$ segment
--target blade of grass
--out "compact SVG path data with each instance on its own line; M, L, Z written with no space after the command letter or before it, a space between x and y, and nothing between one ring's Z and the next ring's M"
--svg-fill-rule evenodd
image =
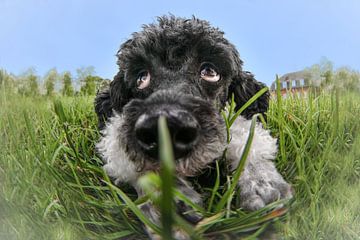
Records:
M286 214L288 210L285 208L281 208L283 209L278 209L271 212L263 216L256 218L251 219L245 223L230 224L225 226L223 229L219 228L215 229L212 233L217 233L217 234L221 233L232 232L236 232L240 231L243 232L247 232L256 229L261 228L263 224L285 215Z
M125 231L121 231L112 233L107 233L102 235L103 238L108 239L124 239L124 238L134 234L134 233L130 231L124 230Z
M233 191L232 191L227 201L226 210L226 218L229 218L231 213L231 203L235 192ZM227 186L229 190L231 187L231 180L230 176L227 176Z
M238 116L248 107L260 97L269 90L268 89L267 86L259 91L244 104L232 117L229 122L229 126L233 126L232 125Z
M221 230L250 223L256 221L265 217L267 217L266 220L270 220L274 218L276 218L285 214L286 213L288 208L283 205L288 206L289 202L289 200L287 199L283 199L268 205L263 208L256 211L247 213L244 216L240 213L235 214L231 216L232 217L227 219L225 218L218 222L223 224L221 225L223 226L218 226L216 230Z
M108 185L114 196L114 193L117 200L117 193L120 197L131 210L139 219L142 222L153 230L157 233L159 234L161 233L161 229L155 224L148 219L141 211L137 206L122 190L110 183L110 179L108 178L106 174L104 174L105 179L104 183ZM117 204L120 206L123 204L119 203ZM129 227L130 226L132 224L128 223Z
M204 232L213 225L218 223L225 215L225 213L226 212L222 211L210 217L206 218L205 218L198 223L195 227L196 231L200 232Z
M161 192L162 192L160 200L161 223L163 228L162 235L164 239L173 239L172 236L173 215L174 209L173 197L174 175L175 166L174 161L172 145L170 136L165 117L161 116L158 121L159 151L160 160L161 166L160 172L161 182Z
M284 163L286 162L285 141L285 138L283 126L285 121L284 122L283 108L282 97L280 89L281 89L280 80L277 74L276 76L276 87L277 99L277 103L278 113L277 118L279 122L279 145L281 156L281 162Z
M158 202L158 195L157 193L161 187L161 181L160 176L152 172L148 173L141 177L138 181L139 186L145 191L146 195L144 198L147 199L151 198L153 202L159 203ZM203 215L207 214L206 213L205 209L193 202L185 195L177 189L173 187L173 196L182 201L187 205L192 207L195 210L199 212ZM136 203L141 200L139 199L134 202Z
M62 125L65 133L66 139L69 144L75 155L77 160L81 159L80 158L78 154L78 151L75 146L69 134L67 123L67 119L65 114L63 106L60 100L56 100L55 102L54 100L54 110L56 114L59 118L60 122Z
M215 209L216 212L220 212L228 201L236 187L241 174L245 166L245 163L248 155L250 151L250 149L254 135L257 116L258 115L254 115L252 118L249 134L242 155L241 155L239 163L235 172L233 175L231 184L217 205Z
M227 117L225 110L224 112L223 110L221 113L221 114L224 120L226 128L227 134L227 143L230 143L230 139L231 141L230 136L231 136L230 131L230 127L229 123L228 116L232 116L230 115L230 111Z
M207 211L210 212L213 207L213 204L215 196L219 188L220 184L220 173L219 164L217 160L216 163L216 170L217 176L216 174L216 179L213 189L212 187L212 191L208 206Z

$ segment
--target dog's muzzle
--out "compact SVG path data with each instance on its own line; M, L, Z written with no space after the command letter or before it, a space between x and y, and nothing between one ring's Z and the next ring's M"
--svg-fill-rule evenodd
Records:
M186 110L182 109L174 109L168 105L158 106L158 108L151 112L143 113L137 120L135 124L135 134L136 140L143 152L150 157L154 159L158 158L158 124L158 120L160 116L164 116L166 119L170 134L175 158L178 159L187 155L192 149L198 141L200 125L193 115Z

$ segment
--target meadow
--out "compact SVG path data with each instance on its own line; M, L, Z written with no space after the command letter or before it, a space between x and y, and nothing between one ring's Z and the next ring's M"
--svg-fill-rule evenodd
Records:
M0 96L0 239L146 239L140 222L151 225L138 211L137 205L148 199L137 199L130 189L126 193L126 187L120 188L113 186L101 168L102 163L95 151L95 144L99 136L96 118L93 107L93 97L24 97L17 95L8 94L3 91ZM294 189L295 197L291 203L287 203L286 208L279 208L280 202L254 213L246 213L230 207L237 204L227 200L237 191L230 191L227 198L222 198L230 187L218 185L209 190L211 197L205 210L192 206L199 211L204 211L207 217L200 227L193 228L174 216L168 216L170 221L180 225L197 239L219 235L225 238L233 233L252 233L243 238L251 239L256 238L270 223L274 223L281 239L360 239L360 94L334 91L314 94L304 97L275 98L271 100L266 126L279 141L279 152L275 163L279 170ZM144 180L145 184L151 182L156 183L160 181L156 176L150 175ZM163 171L162 179L171 176L171 161L169 161L169 172ZM147 186L151 189L159 186Z

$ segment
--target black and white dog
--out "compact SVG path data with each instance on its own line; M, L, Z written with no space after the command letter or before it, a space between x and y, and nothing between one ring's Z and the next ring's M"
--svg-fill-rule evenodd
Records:
M208 22L196 18L186 19L169 16L158 17L158 23L144 26L142 31L133 33L132 38L123 43L117 54L119 71L109 87L97 95L95 105L102 136L97 148L105 163L104 168L109 176L114 179L115 183L126 182L134 186L139 195L143 194L137 183L137 179L146 172L159 170L157 124L159 116L166 116L171 136L176 163L176 177L179 189L195 202L201 203L201 192L193 185L194 176L209 178L208 171L216 159L222 159L224 149L227 148L227 156L223 163L224 170L234 170L237 166L249 133L250 119L254 114L267 112L269 93L265 94L244 111L231 127L231 142L227 145L225 123L220 113L233 94L238 109L265 85L255 80L252 74L242 70L242 61L236 48L224 38L224 33L217 28L211 27ZM248 210L256 210L278 199L291 197L290 187L277 171L272 161L275 157L277 152L276 140L258 123L255 130L255 134L245 168L239 181L241 206ZM158 212L150 203L143 207L144 212L155 222L159 222ZM188 221L197 222L201 217L188 216ZM206 182L212 179L198 180L196 182ZM184 204L179 204L180 212Z

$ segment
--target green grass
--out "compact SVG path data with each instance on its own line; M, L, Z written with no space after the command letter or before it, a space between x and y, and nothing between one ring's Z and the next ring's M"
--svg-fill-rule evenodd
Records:
M204 208L194 205L194 209L204 214L206 218L196 227L190 226L170 210L172 196L188 201L185 197L171 188L171 153L165 153L162 176L148 175L142 180L144 187L150 191L162 188L166 193L158 199L156 194L140 199L126 187L118 188L112 184L101 168L101 161L94 152L94 146L99 136L96 126L96 119L93 109L93 98L89 97L60 98L52 99L13 96L1 93L0 101L0 239L117 239L121 238L146 239L140 222L145 223L156 232L168 237L170 227L175 226L181 228L197 239L235 233L251 233L254 238L270 222L283 214L287 209L276 210L277 203L255 213L245 213L235 207L235 189L231 188L232 178L224 187L216 183L213 189L209 189L209 197ZM271 101L267 126L275 137L279 138L280 151L276 160L277 167L294 188L296 197L284 222L276 225L285 239L360 239L360 133L360 95L334 92L305 98L291 98ZM151 198L162 206L170 205L161 211L168 221L161 226L153 225L139 210L137 205ZM167 179L168 186L163 185L161 179ZM228 116L228 124L231 124L231 117ZM234 201L230 202L229 197L234 197Z
M296 194L296 199L286 229L286 236L290 239L360 239L360 204L359 200L360 174L360 118L360 95L335 92L331 94L320 94L316 97L312 96L306 99L293 98L287 99L281 103L282 111L279 111L280 107L279 102L273 101L269 115L269 128L273 130L274 135L280 137L280 144L283 148L277 162L277 166L281 171L293 184Z

